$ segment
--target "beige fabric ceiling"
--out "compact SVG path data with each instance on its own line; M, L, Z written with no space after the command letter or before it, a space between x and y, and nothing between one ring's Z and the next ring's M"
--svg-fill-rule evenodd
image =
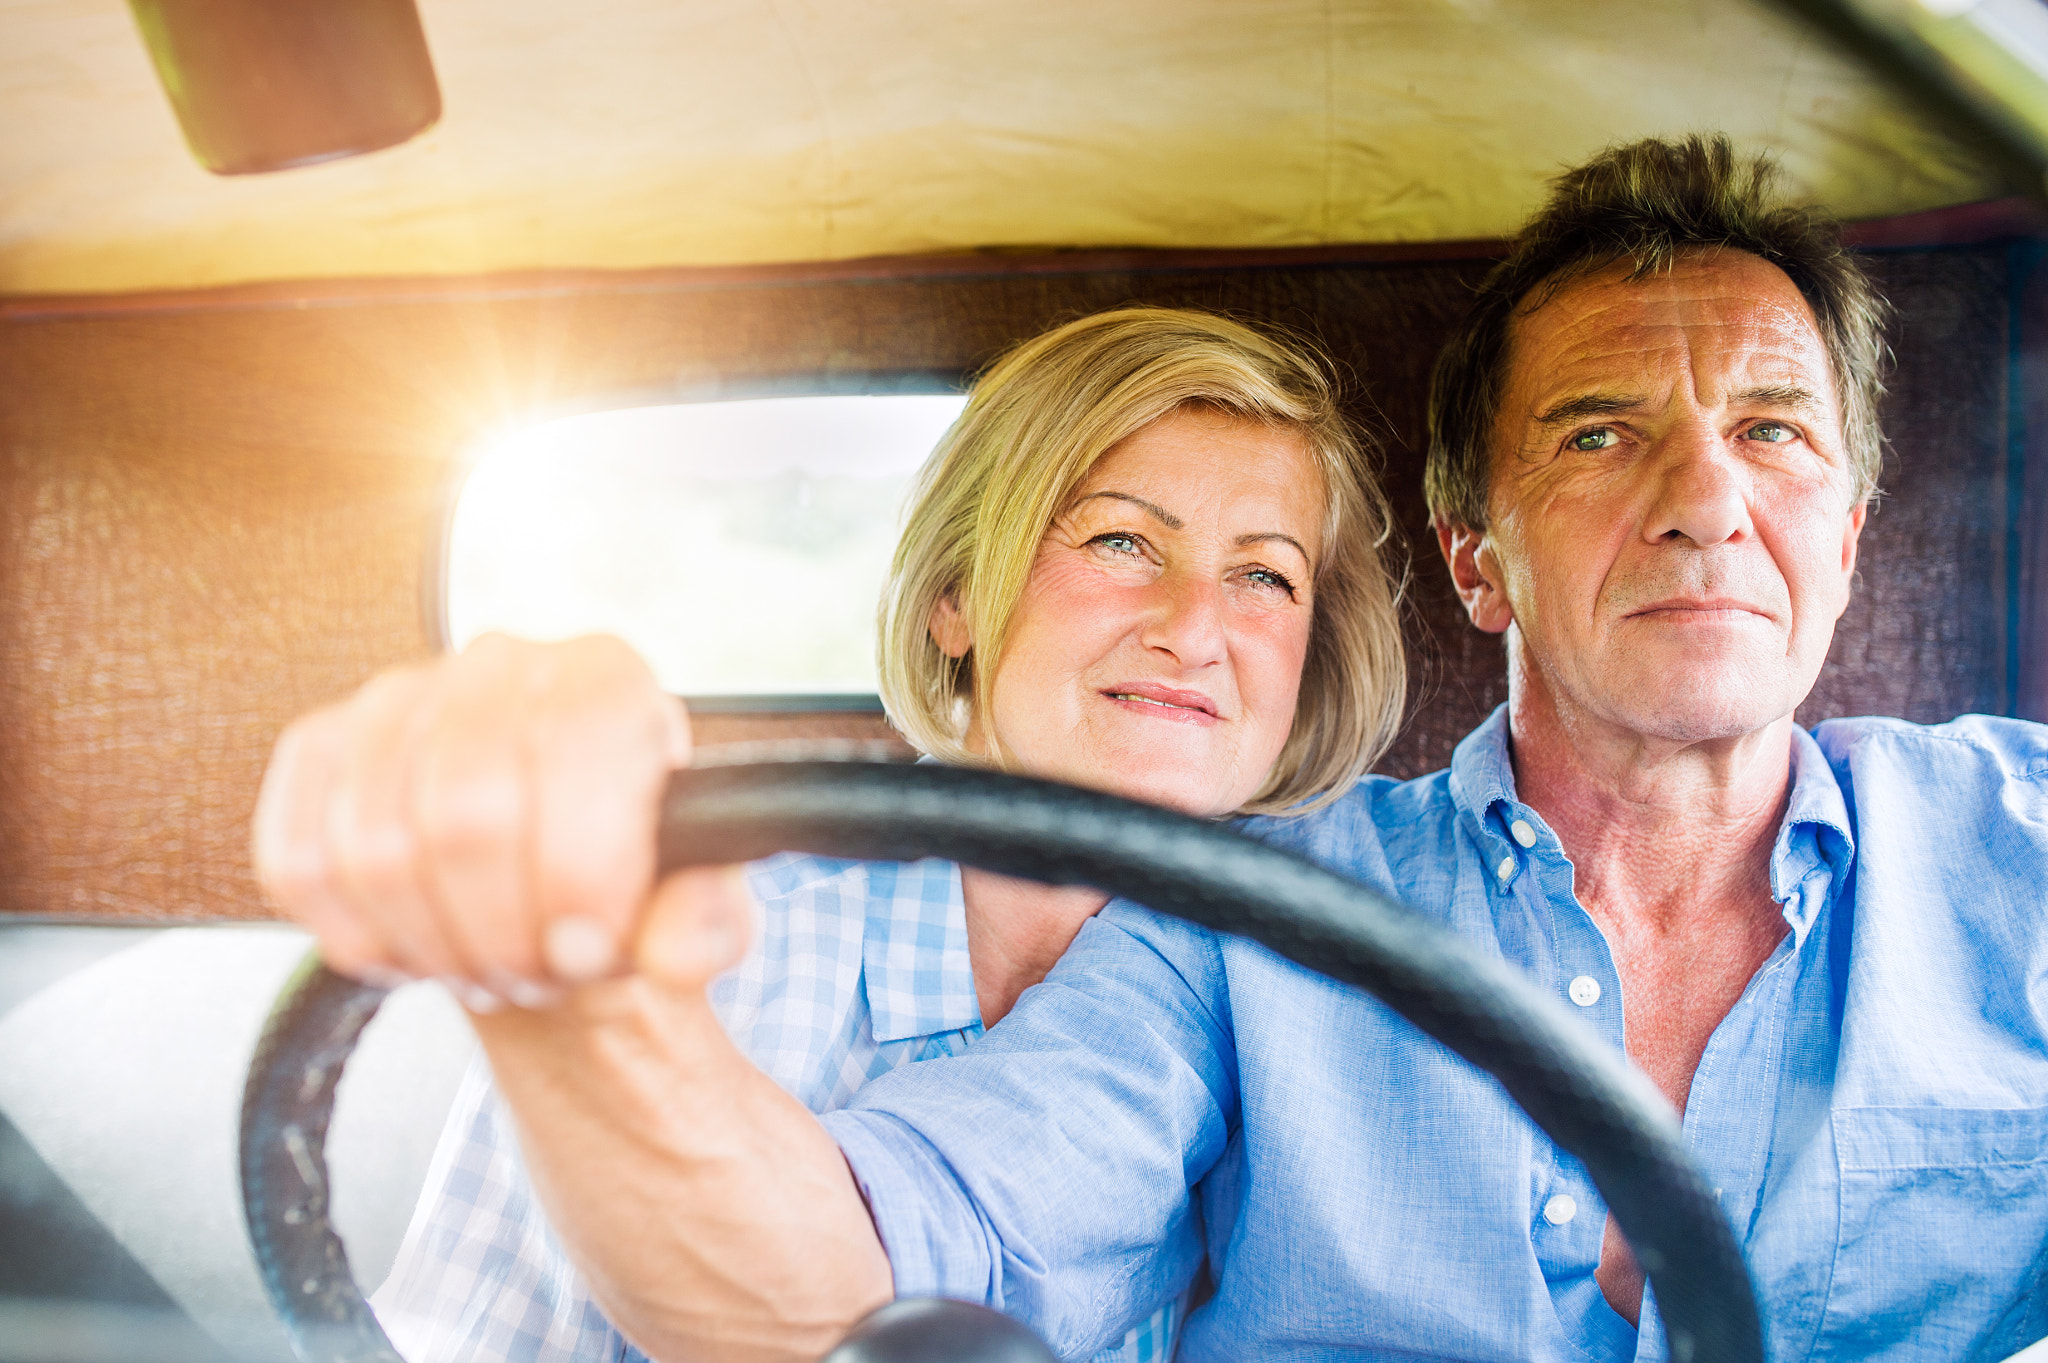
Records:
M1615 139L1716 127L1781 156L1796 185L1846 216L1873 216L1989 197L1999 186L1903 105L1774 9L1736 0L420 0L446 103L442 123L412 144L366 157L262 177L215 179L190 160L122 0L0 0L0 293L172 288L266 279L813 260L979 248L1268 246L1473 238L1508 232L1559 167Z

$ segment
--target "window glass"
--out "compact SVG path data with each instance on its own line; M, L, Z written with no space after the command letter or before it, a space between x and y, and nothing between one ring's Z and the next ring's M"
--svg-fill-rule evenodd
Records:
M559 419L515 433L482 454L458 495L448 541L446 610L450 642L457 648L490 629L543 640L607 631L628 639L649 659L666 689L689 697L820 698L838 704L873 703L876 609L911 478L966 401L960 395L890 395L769 398L628 409Z

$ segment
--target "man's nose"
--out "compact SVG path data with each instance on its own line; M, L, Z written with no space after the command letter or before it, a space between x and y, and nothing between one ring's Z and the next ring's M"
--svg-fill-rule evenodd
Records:
M1665 435L1648 467L1655 481L1653 497L1643 529L1645 539L1658 543L1676 535L1704 548L1747 537L1752 531L1747 495L1748 485L1740 462L1717 431L1705 421L1686 422Z
M1172 654L1182 670L1190 670L1221 661L1226 656L1225 603L1221 585L1205 574L1169 570L1155 585L1156 598L1141 631L1143 646Z

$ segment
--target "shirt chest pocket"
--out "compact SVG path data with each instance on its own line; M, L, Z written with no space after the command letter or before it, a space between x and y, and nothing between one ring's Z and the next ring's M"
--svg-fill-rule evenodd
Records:
M1999 1360L2048 1333L2048 1298L2041 1285L2048 1239L2048 1109L1872 1108L1837 1109L1832 1117L1840 1177L1840 1226L1836 1260L1817 1357L1898 1360Z

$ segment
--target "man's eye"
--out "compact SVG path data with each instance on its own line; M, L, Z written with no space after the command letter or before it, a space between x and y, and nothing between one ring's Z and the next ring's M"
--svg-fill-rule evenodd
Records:
M1783 424L1774 422L1760 422L1747 429L1746 438L1767 443L1785 443L1795 439L1795 432L1789 427Z
M1572 449L1584 452L1590 452L1612 448L1619 444L1619 435L1610 428L1599 428L1575 435L1569 443Z

